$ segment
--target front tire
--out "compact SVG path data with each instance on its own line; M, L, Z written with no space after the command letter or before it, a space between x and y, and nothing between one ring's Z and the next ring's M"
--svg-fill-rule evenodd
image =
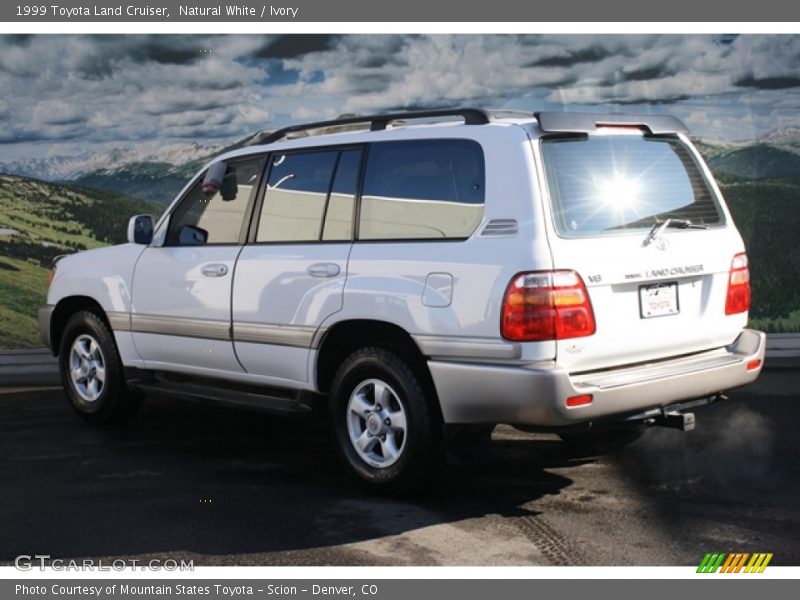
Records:
M396 496L409 495L420 491L430 484L442 461L442 428L434 398L416 361L398 351L377 347L368 347L355 352L345 359L335 375L331 388L331 423L339 455L349 474L361 483L378 492Z
M140 395L132 393L126 386L121 362L113 335L103 320L92 311L79 311L68 320L61 340L59 354L59 368L63 386L72 406L81 417L90 422L97 423L119 424L127 421L139 410L142 400Z

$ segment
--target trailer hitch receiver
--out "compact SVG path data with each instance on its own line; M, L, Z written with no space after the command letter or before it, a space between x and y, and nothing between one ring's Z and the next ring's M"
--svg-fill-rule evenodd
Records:
M677 429L683 431L690 431L694 429L696 422L694 413L689 412L683 413L675 411L676 412L666 412L661 416L654 419L654 425Z

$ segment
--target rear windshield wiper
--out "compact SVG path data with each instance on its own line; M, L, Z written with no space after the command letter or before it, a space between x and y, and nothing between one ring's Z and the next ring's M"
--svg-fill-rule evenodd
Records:
M646 237L644 241L644 246L648 245L662 234L664 230L668 228L689 229L707 229L707 225L703 224L694 224L688 219L668 218L664 220L656 220Z

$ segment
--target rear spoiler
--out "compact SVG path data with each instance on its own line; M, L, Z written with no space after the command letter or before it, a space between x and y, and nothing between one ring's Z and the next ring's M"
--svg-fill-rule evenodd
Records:
M568 112L538 112L533 114L537 119L541 130L546 133L595 133L599 127L609 126L641 128L652 134L689 133L688 127L678 118L668 115L638 115L614 113L608 114Z

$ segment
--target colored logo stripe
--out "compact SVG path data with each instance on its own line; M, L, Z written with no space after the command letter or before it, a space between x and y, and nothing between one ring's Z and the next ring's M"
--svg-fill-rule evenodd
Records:
M698 573L715 573L727 555L724 553L707 553L697 570Z
M752 557L749 563L743 572L747 573L763 573L773 556L773 553L755 553Z
M729 554L725 553L706 553L696 572L701 573L715 573L719 570L720 573L763 573L773 556L773 553L734 553Z
M720 573L730 573L739 572L750 555L749 553L735 553L729 555L722 567Z

